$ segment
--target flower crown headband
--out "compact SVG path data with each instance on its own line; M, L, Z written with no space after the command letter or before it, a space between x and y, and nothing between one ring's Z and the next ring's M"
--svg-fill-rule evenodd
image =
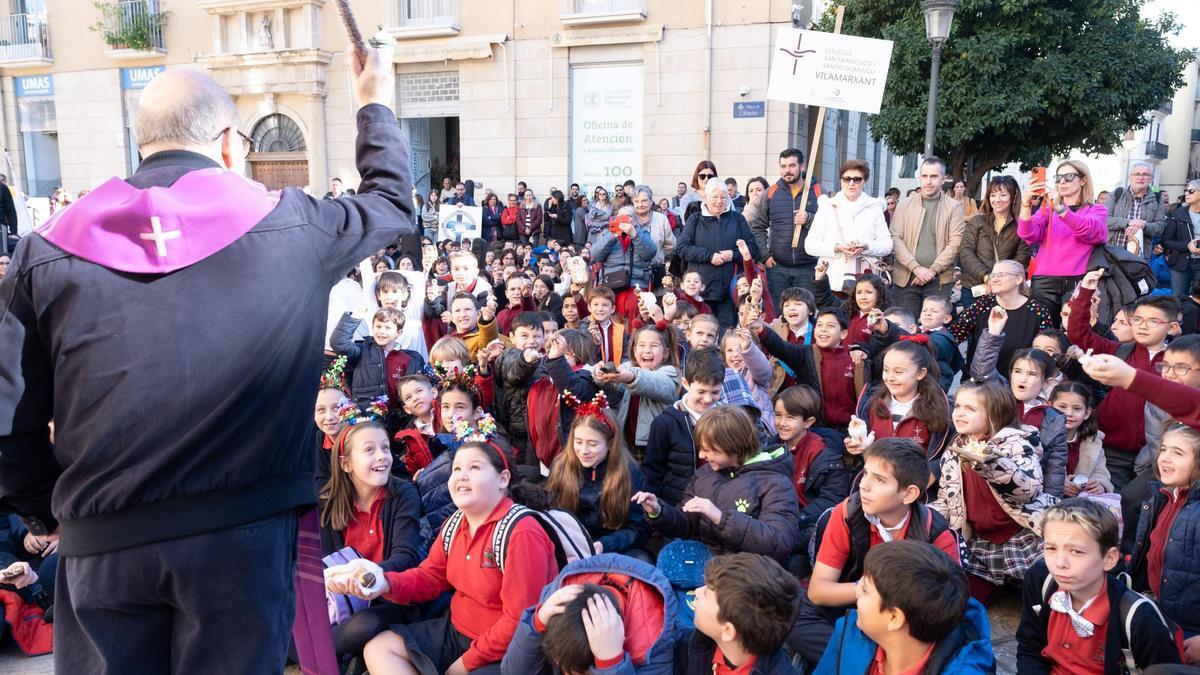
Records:
M607 397L603 391L599 391L590 401L583 402L571 392L567 391L562 394L563 401L567 403L575 413L577 418L582 417L594 417L603 423L615 435L617 431L612 421L604 411L610 406Z
M346 355L342 355L337 357L331 364L329 368L322 373L320 381L320 389L335 389L340 390L344 393L347 391L345 369L348 362Z
M388 413L388 396L381 396L368 403L361 406L351 399L343 398L338 407L338 416L346 425L336 440L334 451L336 457L341 457L344 453L346 441L351 431L356 425L368 422L375 422L382 423Z
M448 368L440 363L427 365L427 373L433 380L435 385L439 391L449 388L453 385L457 385L477 394L479 393L475 382L478 370L474 364L468 365L464 368Z
M491 446L500 456L504 465L504 470L511 470L508 459L505 453L492 439L496 436L497 428L496 422L491 415L485 413L473 421L460 417L454 421L453 427L455 439L459 446L469 442L475 442Z

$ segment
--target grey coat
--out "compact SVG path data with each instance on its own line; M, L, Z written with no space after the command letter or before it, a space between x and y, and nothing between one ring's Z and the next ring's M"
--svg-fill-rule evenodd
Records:
M1151 239L1162 234L1167 211L1162 202L1160 193L1148 188L1146 195L1142 197L1141 219L1146 222L1145 233L1145 243L1141 252L1143 258L1150 259L1152 250ZM1123 234L1129 223L1128 213L1134 196L1126 185L1110 193L1106 200L1105 205L1108 210L1108 244L1117 245L1117 234Z

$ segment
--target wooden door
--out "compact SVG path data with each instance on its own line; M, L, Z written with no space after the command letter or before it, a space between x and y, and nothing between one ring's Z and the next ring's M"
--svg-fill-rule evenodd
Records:
M309 185L308 160L255 160L251 162L251 173L254 180L263 184L270 190L277 190L286 187L292 187L303 188ZM318 198L324 194L324 190L320 190L320 194L315 194Z

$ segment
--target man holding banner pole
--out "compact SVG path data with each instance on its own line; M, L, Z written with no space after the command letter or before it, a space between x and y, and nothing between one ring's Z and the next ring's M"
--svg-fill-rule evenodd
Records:
M807 255L804 249L804 242L811 220L817 209L817 198L820 193L819 181L813 180L806 205L801 209L805 177L804 153L797 148L787 148L779 154L780 179L765 194L751 224L762 262L766 269L768 290L776 307L781 307L782 292L791 286L811 289L817 258ZM800 227L799 246L793 246L794 235Z

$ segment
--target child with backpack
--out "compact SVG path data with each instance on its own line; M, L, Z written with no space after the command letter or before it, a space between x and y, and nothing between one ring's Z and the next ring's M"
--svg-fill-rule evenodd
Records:
M794 547L799 526L798 500L791 484L791 455L781 448L761 451L757 431L749 414L737 406L720 406L704 412L696 424L694 438L700 457L706 464L695 471L693 479L685 493L681 507L675 507L660 501L653 493L639 492L632 497L644 510L653 529L667 535L700 540L716 554L731 552L759 553L786 562Z
M371 673L446 673L454 675L500 672L499 664L515 632L522 612L537 602L541 589L559 573L554 542L535 518L518 518L498 551L492 536L510 514L523 513L508 495L511 472L509 459L490 443L470 440L459 447L454 456L450 492L458 510L442 529L446 547L434 545L420 566L401 572L388 572L361 560L327 576L327 585L333 592L348 593L369 600L380 597L401 605L427 602L451 590L450 610L445 617L396 626L370 640L364 650L365 663ZM363 573L373 575L364 582Z
M1165 614L1183 629L1186 662L1200 666L1200 585L1196 584L1197 556L1195 545L1200 528L1200 431L1171 420L1166 426L1154 465L1154 474L1158 480L1150 483L1150 499L1143 504L1136 531L1137 535L1129 565L1135 589L1147 592L1157 598Z
M855 609L838 621L831 640L813 675L866 674L871 673L972 674L986 675L996 671L988 617L984 607L968 595L965 572L953 559L927 542L899 540L872 549L866 554Z
M1112 572L1120 558L1117 518L1106 508L1087 499L1070 498L1048 508L1042 515L1044 557L1029 569L1022 586L1022 612L1017 632L1017 673L1026 674L1061 672L1102 675L1117 675L1124 672L1138 672L1155 664L1180 664L1180 652L1173 632L1153 602L1127 587L1126 583Z
M350 384L351 398L360 403L365 403L383 396L388 396L389 417L388 422L391 429L399 428L396 416L402 408L397 385L401 377L422 372L425 366L425 360L417 352L398 348L396 340L405 323L404 315L398 310L386 307L376 311L371 320L371 340L354 341L350 338L362 320L362 316L347 312L338 323L330 339L331 345L336 353L347 357L348 366L353 368Z
M814 535L813 568L807 598L787 643L811 665L819 661L832 634L835 622L856 602L856 584L861 578L867 552L882 543L902 539L912 539L931 543L956 561L962 561L960 541L943 516L924 505L930 473L924 450L912 439L891 437L877 440L866 449L862 482L850 496L820 518Z
M641 471L630 455L615 422L607 411L607 400L602 392L593 400L582 402L567 392L563 398L574 407L575 416L564 450L554 459L546 486L555 507L576 514L594 540L596 553L624 553L648 560L648 554L639 550L649 537L641 509L631 508L631 496L645 488Z
M411 482L392 477L391 468L393 461L387 431L380 422L369 419L345 428L338 436L332 453L335 469L320 493L321 546L324 556L350 548L347 557L360 557L379 565L384 571L401 572L419 564L420 498ZM358 611L333 626L334 647L337 654L344 656L357 656L369 640L393 623L407 620L411 614L405 608L381 601Z
M502 675L556 675L560 673L576 673L652 675L674 675L679 607L673 589L662 573L648 563L621 555L606 553L568 564L554 581L543 588L541 602L525 611L502 663Z
M986 604L995 587L1021 579L1040 554L1041 544L1038 522L1041 511L1058 500L1043 489L1043 476L1033 432L1021 429L1016 401L1007 387L995 380L981 382L971 381L961 387L956 396L953 419L958 435L950 445L942 463L938 499L929 506L941 513L964 538L969 553L963 564L969 574L972 596Z
M695 629L686 644L686 656L680 658L678 673L711 673L715 675L787 675L796 673L782 647L794 620L801 594L798 582L772 558L748 553L735 553L716 557L707 564L704 574L704 585L697 589L695 598Z

